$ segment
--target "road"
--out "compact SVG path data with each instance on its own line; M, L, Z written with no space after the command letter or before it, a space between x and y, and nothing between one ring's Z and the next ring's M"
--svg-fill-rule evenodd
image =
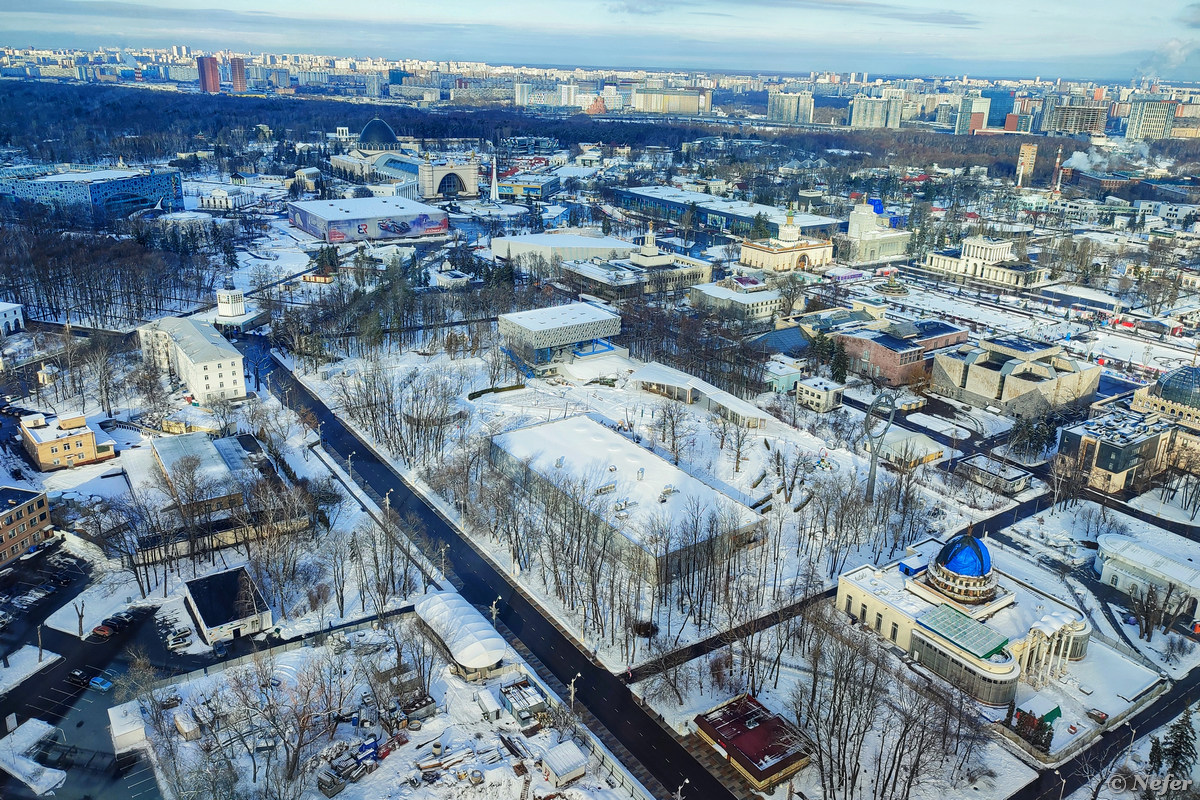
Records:
M400 476L349 430L347 426L284 369L276 369L262 337L243 337L238 346L246 354L248 367L255 365L263 377L271 373L271 391L297 409L310 409L322 423L322 446L344 459L353 454L353 479L379 496L390 494L391 508L401 515L414 514L424 525L431 540L449 545L446 555L452 579L465 599L478 607L485 607L500 596L499 618L560 682L568 683L577 672L582 676L576 681L576 697L662 786L648 788L657 796L666 797L663 787L675 787L688 780L683 797L708 800L732 800L733 795L640 707L622 681L579 650L570 639L515 590L508 580L488 563L436 511L410 489ZM638 765L626 764L637 775Z

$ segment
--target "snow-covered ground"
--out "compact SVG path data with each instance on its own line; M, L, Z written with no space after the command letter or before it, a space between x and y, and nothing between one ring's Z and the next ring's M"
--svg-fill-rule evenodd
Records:
M48 650L43 650L40 662L38 647L31 645L25 645L6 656L7 667L0 669L0 694L7 693L31 676L55 663L62 656Z
M378 768L357 782L348 784L341 796L361 800L404 797L414 800L449 800L490 797L520 797L529 782L535 797L548 796L555 788L545 780L536 762L563 739L561 733L550 727L526 739L515 719L504 710L497 721L484 720L475 695L486 688L499 698L501 688L528 676L528 669L512 651L506 659L516 670L482 683L467 683L443 667L434 673L429 692L438 705L435 715L423 720L421 730L400 731L407 740L378 762ZM272 684L284 691L332 657L345 668L342 677L348 704L357 706L359 695L370 695L362 671L365 659L378 658L384 668L395 664L396 655L382 632L356 636L353 650L334 656L326 647L304 648L270 656L265 669L271 670ZM372 735L382 742L389 739L370 703L362 706L364 717L374 720L357 729L349 722L339 724L332 738L323 737L319 746L322 762L342 751L357 752L358 745ZM174 685L183 703L173 712L191 718L193 710L206 719L205 701L227 690L235 675L226 671ZM629 800L629 792L612 787L607 779L608 767L594 754L590 756L586 774L564 790L563 797L584 800ZM247 751L234 739L227 751L244 787L250 787L253 768ZM206 728L200 741L186 742L176 739L179 750L174 764L185 765L199 759L200 744L212 735ZM507 736L527 752L522 759L512 755L499 736ZM424 770L431 779L423 782L417 764L441 760L446 766ZM599 746L580 737L589 736L583 728L575 736L585 753ZM470 782L470 772L478 769L482 781L476 785ZM262 781L266 756L259 755L258 772ZM531 775L528 781L513 770L518 764ZM443 747L440 756L432 756L435 741ZM179 737L174 729L167 729L165 736ZM153 739L158 735L148 723L147 729ZM370 657L367 647L378 652ZM416 787L408 782L416 776ZM554 699L542 686L542 693Z

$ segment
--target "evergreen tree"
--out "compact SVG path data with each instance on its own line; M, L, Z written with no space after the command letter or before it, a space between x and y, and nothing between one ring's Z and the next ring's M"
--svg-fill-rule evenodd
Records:
M1197 758L1196 737L1192 721L1192 710L1190 704L1183 714L1168 729L1163 755L1170 775L1188 779Z
M832 379L840 384L846 382L849 361L844 344L840 339L836 343L831 363Z
M1006 712L1004 723L1007 726L1011 726L1015 712L1015 699L1009 702Z
M1156 736L1152 736L1148 759L1148 768L1151 773L1156 775L1161 773L1164 759L1164 755L1161 740Z

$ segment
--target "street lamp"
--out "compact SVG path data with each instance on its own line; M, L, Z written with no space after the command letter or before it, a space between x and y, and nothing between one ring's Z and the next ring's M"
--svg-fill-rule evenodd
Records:
M683 788L690 783L689 779L685 778L683 782L679 786L673 795L673 800L682 800L683 794Z
M390 519L390 494L394 491L394 487L387 490L384 497L384 512L385 520Z
M352 459L356 455L356 451L352 451L347 457L347 472L352 483L353 481Z
M575 693L575 684L577 679L581 677L581 674L577 672L575 676L571 680L569 684L570 706L571 712L574 713Z
M1064 796L1066 783L1065 777L1063 777L1057 768L1054 772L1055 776L1059 778L1061 782L1059 800L1062 800L1063 796Z
M444 577L445 575L445 555L448 548L448 544L443 543L439 549L441 562L441 572Z
M493 600L490 606L493 627L495 627L497 621L498 613L498 604L503 598L499 596L494 600Z

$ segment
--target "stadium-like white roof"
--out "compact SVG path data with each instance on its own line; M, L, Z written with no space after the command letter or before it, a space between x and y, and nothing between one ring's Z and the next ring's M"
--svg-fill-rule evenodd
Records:
M482 669L493 666L502 660L508 648L507 643L477 610L456 593L440 592L428 594L414 605L416 613L442 639L457 664L468 670Z

